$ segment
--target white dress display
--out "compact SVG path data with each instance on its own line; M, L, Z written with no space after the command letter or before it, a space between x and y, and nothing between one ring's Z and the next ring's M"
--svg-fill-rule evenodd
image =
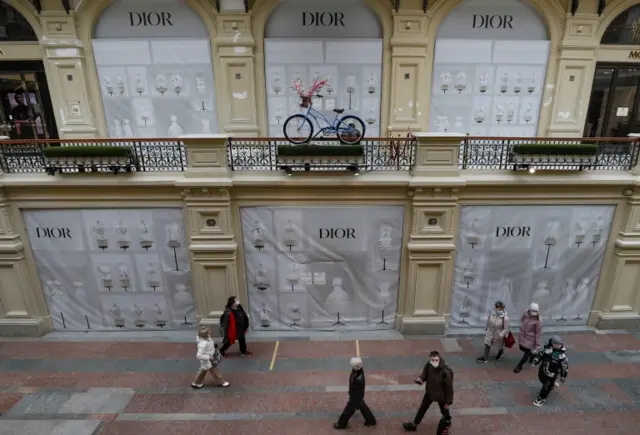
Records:
M559 238L560 228L560 222L556 221L548 222L546 226L544 244L548 246L556 244Z
M142 109L142 112L140 117L142 120L145 126L147 125L150 119L150 112L148 107L146 107Z
M168 130L168 136L176 138L181 136L184 135L184 130L182 126L178 123L176 115L172 115L170 119L171 123Z
M529 94L531 94L536 91L537 87L537 81L536 74L534 73L532 73L531 78L531 80L528 86L528 90Z
M515 115L515 106L511 101L508 106L507 115L507 122L510 123L514 121Z
M576 283L576 279L572 277L566 279L563 286L560 300L557 304L557 310L558 316L557 321L565 321L569 320L565 316L571 314L571 310L572 300L574 296L575 292Z
M459 93L463 92L465 88L466 90L467 84L467 76L464 72L460 71L456 76L456 80L455 87L458 92Z
M123 124L123 137L127 138L131 138L135 137L131 123L129 119L124 119Z
M469 261L465 266L463 270L463 281L466 285L466 288L469 288L470 284L474 281L476 274L476 266L472 259L469 259Z
M390 291L391 283L386 281L381 281L378 287L379 292L378 293L380 303L383 310L387 307L392 303L393 299L393 293Z
M161 287L161 282L159 274L157 269L155 265L151 262L149 262L146 268L146 277L147 285L155 291L157 287Z
M187 287L183 284L176 284L175 287L176 292L174 295L174 306L179 310L183 311L188 309L192 307L194 302L193 297L187 290Z
M329 295L325 303L325 309L329 315L335 315L338 313L346 314L351 308L351 300L349 294L344 290L342 278L333 278L333 291Z
M591 280L588 278L582 278L579 283L576 287L572 296L571 308L572 314L574 316L572 320L583 320L581 316L583 314L587 315L590 308L590 286Z
M531 302L535 302L539 304L541 308L541 315L549 315L548 310L551 307L549 299L551 295L551 292L548 287L550 287L546 281L540 281L537 285L531 297Z
M118 138L122 138L124 137L124 133L122 123L119 119L114 119L113 122L113 137Z
M77 281L73 283L75 289L74 293L74 297L79 301L83 303L86 306L88 303L88 296L84 288L84 283L82 282Z
M262 307L260 311L260 322L262 327L266 329L270 327L270 311L267 307L263 302Z
M269 281L266 275L266 272L263 265L259 263L255 276L255 285L259 290L264 291L268 289L270 285Z
M506 72L502 75L501 79L500 90L501 93L505 93L508 90L509 76L507 72Z
M287 220L284 227L284 245L290 248L288 249L290 250L298 244L294 226L291 220Z
M301 310L298 304L292 303L293 304L288 304L287 308L288 314L291 320L291 324L288 326L299 326L302 321L302 317Z
M484 105L480 105L476 110L474 118L477 123L483 123L486 118L486 111Z
M265 244L264 231L261 224L257 223L255 227L252 229L253 241L253 246L257 248L259 250L263 248L264 248Z
M97 220L93 227L93 232L94 230L95 236L96 244L99 249L104 250L108 248L108 240L106 236L106 229L103 223L99 220Z
M392 232L392 227L386 225L382 225L379 230L380 235L378 241L378 249L381 251L387 251L394 250L392 243L393 240L391 236Z
M164 328L167 324L168 322L166 316L161 308L158 304L155 304L154 319L154 323L157 327Z
M479 83L479 88L480 92L484 94L488 89L488 85L489 79L488 73L485 72L481 75Z
M527 103L523 116L523 118L527 124L533 120L533 107L531 103Z
M122 97L125 93L125 83L123 78L121 74L117 72L115 83L118 94L119 93Z
M128 227L124 221L120 220L116 227L118 239L117 243L119 248L125 250L131 247L131 241Z
M459 314L461 319L458 323L461 324L467 324L469 323L465 320L470 316L472 308L472 306L471 299L470 301L469 297L465 296L462 302L461 307Z
M176 73L172 75L171 80L173 90L178 96L183 91L183 87L184 83L183 78L177 73Z
M105 76L103 81L105 90L111 97L114 93L114 89L112 81L110 77L106 76Z
M155 77L156 81L155 88L157 92L158 92L162 95L166 94L167 88L167 80L165 76L161 74L159 74Z
M574 238L574 243L577 247L581 247L579 246L584 243L586 236L587 223L585 220L581 220L577 222L576 223L576 230Z
M98 266L98 271L100 272L102 285L105 288L110 291L113 286L113 280L111 275L111 271L110 267L105 265L100 265L102 266Z
M122 263L118 263L119 280L119 284L121 288L125 289L125 291L128 291L128 289L131 285L131 281L128 268Z
M111 308L110 311L113 318L115 328L116 327L121 328L125 327L125 321L122 315L122 309L115 303L113 303Z
M144 317L144 310L140 308L137 304L133 304L133 310L135 317L134 321L134 325L138 328L142 328L146 326L146 321Z
M167 246L171 248L177 248L181 247L181 242L183 238L181 226L177 223L173 222L175 223L168 224L165 228L166 235L167 239Z
M153 246L153 239L151 229L143 219L140 225L140 247L147 250Z
M301 273L300 266L296 263L292 263L290 266L289 272L287 275L286 279L289 283L291 286L292 292L295 288L299 283L301 279Z
M496 108L496 121L499 123L501 123L504 117L504 107L502 104L498 104Z
M602 217L598 217L594 225L592 236L592 240L591 242L594 247L599 243L602 239L604 228L604 224L603 219Z
M479 229L480 225L480 221L478 218L474 218L470 225L465 233L466 242L472 246L472 248L481 243L481 239Z
M517 73L516 75L514 88L513 89L514 93L519 94L522 90L522 86L524 79L522 75L523 74Z
M145 91L146 83L138 72L135 75L135 79L134 84L136 93L138 93L138 95L142 95Z
M375 73L371 73L369 76L368 81L368 87L367 89L369 94L373 95L376 91L376 77Z

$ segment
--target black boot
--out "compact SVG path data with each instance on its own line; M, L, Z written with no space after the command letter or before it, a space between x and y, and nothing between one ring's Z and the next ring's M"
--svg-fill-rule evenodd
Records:
M514 368L513 372L516 373L517 373L521 372L522 368L523 367L519 364Z
M403 428L407 431L411 431L415 432L417 430L417 426L412 422L407 422L402 424Z
M496 356L496 360L501 360L503 358L504 354L504 350L501 349L497 354Z
M347 428L347 427L345 424L344 426L339 424L340 423L334 423L333 425L334 429L338 430L342 430Z

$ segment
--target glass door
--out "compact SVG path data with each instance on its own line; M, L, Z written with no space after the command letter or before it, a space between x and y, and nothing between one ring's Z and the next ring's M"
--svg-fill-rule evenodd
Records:
M631 133L640 133L640 105L638 88L640 84L640 68L626 66L606 65L597 65L589 105L584 135L588 137L624 137Z
M46 80L42 64L30 62L8 62L0 64L0 136L6 136L12 139L46 139L58 137Z

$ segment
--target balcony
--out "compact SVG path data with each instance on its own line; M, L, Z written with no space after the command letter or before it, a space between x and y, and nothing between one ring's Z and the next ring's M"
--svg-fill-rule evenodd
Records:
M306 156L302 158L286 158L277 151L290 144L283 138L250 138L218 136L197 138L201 152L206 153L208 148L217 148L226 154L226 165L231 172L283 171L288 173L353 171L362 172L405 172L424 166L425 159L433 159L432 155L456 155L459 170L468 171L603 171L629 171L637 165L640 146L639 138L525 138L475 137L455 135L417 134L418 137L388 138L367 138L361 142L362 155L354 160L332 156ZM25 141L0 141L0 168L4 173L13 174L43 173L48 175L83 173L121 173L154 172L164 173L183 172L188 168L187 157L192 138L185 137L180 139L124 139ZM66 148L99 149L114 147L126 153L125 157L88 153L92 156L56 157L59 153L47 152L48 148ZM345 148L334 140L316 140L310 145L318 145L324 149Z

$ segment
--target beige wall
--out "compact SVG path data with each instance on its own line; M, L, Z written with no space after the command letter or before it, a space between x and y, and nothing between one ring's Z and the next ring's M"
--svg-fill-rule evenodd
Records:
M509 171L458 171L459 136L435 137L418 132L419 144L414 172L365 173L357 177L327 173L302 173L291 178L280 172L231 172L225 162L226 135L185 140L190 165L185 173L140 173L105 176L85 174L51 177L44 174L3 174L0 178L0 335L40 335L52 329L41 285L38 279L21 212L27 209L179 207L183 209L191 261L197 321L217 328L226 299L237 294L242 301L247 301L239 210L242 206L287 205L393 204L405 206L404 238L398 306L398 329L407 334L443 334L448 323L456 247L459 209L462 205L575 204L615 205L616 209L601 274L588 323L605 329L640 327L640 192L636 171L590 171L575 173L515 174Z
M5 0L20 11L31 24L41 40L40 44L0 44L5 59L43 59L61 137L74 138L107 136L98 80L91 47L91 34L101 13L111 0L80 1L77 10L67 15L58 1L43 1L44 12L39 16L29 0ZM547 24L551 41L551 47L538 132L539 136L582 136L596 61L640 62L628 58L629 50L640 47L599 47L599 41L609 22L638 0L609 0L602 16L597 15L597 0L582 0L575 17L566 12L570 1L552 0L529 0ZM422 12L422 0L403 0L399 11L395 12L389 0L366 0L379 18L384 31L381 125L383 132L427 131L428 127L431 81L435 37L440 23L462 0L441 0L430 2L427 13ZM256 0L251 11L223 11L219 14L208 0L186 0L202 19L210 33L220 131L240 136L265 136L267 131L266 114L263 39L265 23L279 0ZM249 98L241 99L232 96L245 92ZM406 73L410 74L411 80L404 79Z

